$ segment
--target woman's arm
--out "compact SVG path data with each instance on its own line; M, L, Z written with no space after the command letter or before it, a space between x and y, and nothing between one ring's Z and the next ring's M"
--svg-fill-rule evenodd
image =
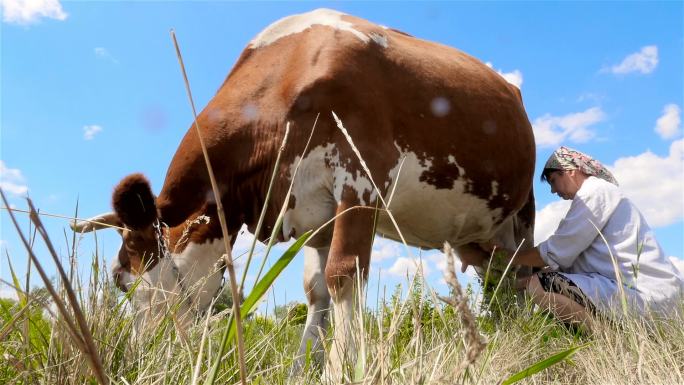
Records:
M468 266L484 266L489 257L494 249L498 253L504 253L503 257L508 260L513 256L513 252L504 248L491 245L487 245L483 244L478 247L474 244L469 244L458 247L457 250L462 263L462 272L465 272ZM523 251L519 251L515 256L513 264L535 267L544 267L548 265L541 257L538 249L535 247Z
M542 259L538 249L535 247L529 249L518 252L515 256L513 263L515 265L519 265L535 267L544 267L548 264ZM507 253L507 257L510 258L513 254L508 250L502 249Z

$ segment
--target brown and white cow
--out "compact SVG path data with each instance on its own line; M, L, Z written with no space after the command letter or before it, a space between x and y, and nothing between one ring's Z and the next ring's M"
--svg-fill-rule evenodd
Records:
M531 247L534 209L532 182L535 160L535 141L518 89L480 61L456 49L421 39L331 10L323 9L287 17L272 24L251 41L218 91L197 118L219 185L232 242L243 223L253 231L263 205L270 177L287 122L292 123L260 239L270 233L315 120L320 113L310 145L297 172L282 229L282 241L317 228L336 215L354 206L375 206L379 193L386 199L394 191L389 208L408 244L428 248L441 248L445 240L456 246L492 240L512 249L525 237ZM196 130L193 126L186 134L170 164L162 190L154 200L148 184L140 175L126 178L114 192L115 213L108 219L122 224L124 243L118 258L118 282L124 287L142 274L152 284L162 281L169 292L179 292L178 276L191 284L190 270L212 272L222 253L212 193ZM304 286L310 307L300 351L305 352L308 339L319 352L321 330L325 331L331 298L334 311L334 339L329 361L333 375L340 376L342 355L354 356L354 346L349 337L353 305L353 281L358 268L365 281L368 271L374 230L392 239L401 238L386 212L370 209L349 210L309 242L305 254ZM190 240L172 253L177 267L163 266L169 258L154 257L159 245L157 219L179 234L185 222L201 214L209 215L211 221L190 231ZM335 122L332 111L341 119L380 191L376 191L347 139ZM220 278L214 272L202 294L195 295L195 307L206 306ZM143 256L156 262L146 269L138 262Z

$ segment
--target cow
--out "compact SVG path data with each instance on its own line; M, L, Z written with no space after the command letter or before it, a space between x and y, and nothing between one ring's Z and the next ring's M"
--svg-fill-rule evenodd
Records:
M493 242L514 250L525 238L524 248L532 246L534 207L532 184L535 162L535 139L522 102L520 90L482 62L458 50L329 9L320 9L278 20L251 40L215 95L196 118L218 183L231 243L243 224L253 232L265 201L271 173L277 173L259 240L270 235L284 201L289 198L278 239L284 241L331 223L309 240L304 253L304 286L308 304L308 314L299 352L303 355L309 343L320 360L331 300L333 313L333 341L326 367L338 379L342 374L342 361L354 358L355 348L351 334L355 279L366 282L374 232L423 248L441 248L445 240L460 249L475 243ZM128 176L113 190L114 213L102 216L98 222L120 225L124 241L112 271L119 286L126 290L139 276L149 285L161 284L167 293L181 293L202 276L206 283L191 293L188 306L202 311L209 304L221 278L222 235L216 216L216 205L196 128L192 125L183 138L169 166L161 191L155 198L148 181L139 174ZM274 164L288 124L289 134L277 168ZM73 226L80 231L93 230L98 226L83 223ZM167 237L171 258L163 253ZM210 217L209 223L197 223L197 218ZM147 294L139 300L155 304ZM187 240L176 246L185 231Z

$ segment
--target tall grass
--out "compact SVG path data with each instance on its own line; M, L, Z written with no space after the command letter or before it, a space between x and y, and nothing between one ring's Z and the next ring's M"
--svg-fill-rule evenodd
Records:
M354 381L366 384L495 384L522 378L521 384L684 384L684 319L660 320L626 319L620 326L599 319L592 334L577 334L551 319L546 313L526 308L504 315L495 322L484 314L467 321L462 316L465 311L446 303L433 301L429 287L415 287L404 296L399 289L374 308L362 308L355 320L354 335L358 346L363 346L363 367L356 366ZM173 310L160 319L157 328L146 334L133 334L133 314L129 303L118 291L105 273L96 269L84 274L71 265L66 275L73 278L69 286L83 290L75 295L99 357L103 376L112 384L184 384L204 382L217 356L223 333L228 329L227 315L222 313L198 320L183 339L175 330ZM87 384L99 382L86 351L79 343L65 318L55 312L55 298L47 302L44 290L30 291L21 286L22 276L10 283L20 294L20 301L0 300L0 384ZM300 320L253 313L244 322L246 377L250 383L277 384L291 383L289 370L296 354L303 326ZM232 354L224 355L217 371L217 383L239 383L239 364ZM309 364L297 379L298 383L313 384L324 382L318 369ZM70 316L74 311L66 290L55 290ZM565 352L556 364L534 372L534 366ZM482 340L482 353L473 358L473 341ZM94 266L106 265L97 251L91 258ZM70 243L65 250L78 250ZM359 302L366 293L358 291ZM25 333L24 324L29 324L29 333ZM459 297L452 291L447 297Z

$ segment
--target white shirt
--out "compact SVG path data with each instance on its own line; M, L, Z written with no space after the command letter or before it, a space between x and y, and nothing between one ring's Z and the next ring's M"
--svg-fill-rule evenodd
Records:
M614 185L602 179L590 176L584 182L572 201L570 209L554 234L537 246L543 260L554 270L560 271L584 292L599 310L607 314L618 315L622 312L620 291L613 261L615 259L623 284L625 295L629 308L643 314L648 308L664 315L673 313L684 291L684 277L663 252L652 231L641 214L631 201Z

